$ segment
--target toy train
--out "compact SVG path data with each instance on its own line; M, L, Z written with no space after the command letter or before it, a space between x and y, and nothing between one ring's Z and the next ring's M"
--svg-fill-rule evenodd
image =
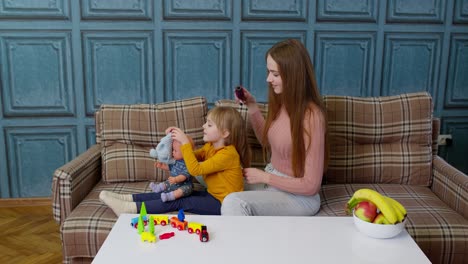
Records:
M155 225L159 225L164 226L168 224L170 224L172 227L177 229L181 231L183 230L187 230L190 234L195 233L198 235L201 233L203 224L195 222L179 221L178 217L174 216L170 218L166 215L146 215L142 217L144 225L147 226L149 217L152 216ZM138 228L138 218L140 217L136 217L131 219L131 226L135 228Z
M154 226L158 224L164 226L169 223L172 227L182 231L187 229L190 234L195 233L198 235L201 242L205 242L209 241L209 235L206 226L200 223L194 222L188 223L185 219L185 215L183 209L180 209L177 217L174 216L169 219L169 216L165 215L148 215L144 204L143 202L140 211L140 216L131 219L131 226L137 229L141 236L141 241L155 242L156 238L154 234ZM161 234L160 239L167 239L175 235L173 232L169 233ZM149 220L153 220L149 224L151 232L145 232L144 229L148 224ZM143 225L143 227L138 228L139 223Z

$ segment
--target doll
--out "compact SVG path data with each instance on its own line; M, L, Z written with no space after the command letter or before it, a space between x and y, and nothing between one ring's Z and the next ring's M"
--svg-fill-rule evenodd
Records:
M170 133L164 137L155 149L150 149L150 156L157 159L155 166L159 168L170 172L170 176L166 181L158 183L154 182L149 183L153 192L161 193L161 200L164 202L171 201L190 195L193 190L193 186L191 176L188 171L180 149L181 145L177 140L172 140Z

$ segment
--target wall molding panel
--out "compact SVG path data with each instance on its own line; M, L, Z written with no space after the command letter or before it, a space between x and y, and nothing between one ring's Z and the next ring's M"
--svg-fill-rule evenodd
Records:
M454 23L457 23L464 24L468 23L468 0L455 0L455 4L456 4L454 11Z
M190 19L213 20L232 20L232 0L193 0L189 1L177 0L163 0L164 19Z
M387 22L398 22L419 23L423 22L430 23L443 23L445 18L445 10L446 0L434 0L430 1L422 0L388 0L387 17Z
M24 127L8 127L5 131L8 158L11 162L9 168L10 179L9 179L12 197L25 197L48 196L52 180L51 176L55 169L71 158L76 155L76 129L73 127L50 127L46 128Z
M87 95L87 102L86 107L87 111L87 115L93 115L101 104L124 104L147 103L150 96L150 88L152 84L153 77L152 66L150 62L152 55L152 32L121 32L117 33L99 32L86 32L83 33L86 89Z
M63 116L73 116L75 110L74 105L71 60L70 33L27 32L29 33L10 33L4 34L0 33L1 51L2 56L1 61L4 66L2 70L2 86L4 114L9 117L28 116L46 116L50 115Z
M466 117L451 117L447 118L443 118L441 124L441 128L444 133L452 135L452 146L441 146L440 154L445 160L453 162L457 165L457 169L466 172L468 169L468 164L466 161L466 144L468 144L468 121Z
M166 69L165 78L166 89L167 93L165 99L170 100L177 98L198 96L202 94L211 102L228 97L228 93L231 89L230 85L231 59L230 47L231 37L229 32L206 32L184 31L173 31L164 33L165 44L164 48ZM189 83L191 87L186 87Z
M88 125L90 126L86 126L86 144L87 148L89 148L95 144L96 144L96 131L94 125Z
M322 89L322 94L361 96L369 96L371 93L373 74L372 67L374 61L375 47L375 34L371 33L353 33L331 32L318 32L315 37L316 45L315 66L318 86L327 88L326 92Z
M355 21L376 22L377 20L378 5L379 1L377 0L359 1L337 0L318 0L317 3L318 6L317 11L317 21Z
M305 0L284 0L280 1L258 0L242 0L242 20L268 20L303 21L307 21L307 15L308 5L309 1Z
M123 20L153 20L153 0L111 0L113 1L105 0L81 0L82 18L83 20L92 19L100 19Z
M446 89L445 107L461 107L468 108L468 39L468 35L457 35L452 36L451 42L451 46L449 60L448 79Z
M70 20L70 11L69 0L51 0L47 1L15 0L0 0L0 17L17 18L26 19L57 19Z
M242 44L241 45L242 60L241 64L243 69L240 83L235 84L236 86L240 84L250 89L252 93L256 94L256 100L266 102L268 98L267 82L265 82L266 78L266 69L265 54L272 45L285 38L301 40L305 44L306 32L302 31L276 32L264 32L246 31L241 33Z
M150 104L205 95L210 108L219 99L234 99L233 88L243 84L259 102L267 102L269 89L267 82L265 54L275 43L285 39L296 39L304 43L311 56L321 95L368 96L383 96L425 91L433 96L434 116L443 120L441 134L452 134L454 145L441 148L441 154L450 163L468 173L467 163L459 158L468 156L467 124L468 118L468 0L165 0L0 0L0 198L49 196L53 169L62 165L96 143L94 113L103 104ZM36 190L29 186L40 178ZM52 154L39 156L40 152Z
M437 33L432 34L406 33L390 33L385 36L385 44L384 67L382 89L382 95L401 94L399 93L421 91L423 87L425 91L434 94L436 85L438 82L438 76L440 60L440 46L442 35Z

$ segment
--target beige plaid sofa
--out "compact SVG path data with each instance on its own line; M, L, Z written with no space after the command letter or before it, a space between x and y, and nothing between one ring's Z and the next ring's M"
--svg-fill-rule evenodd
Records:
M355 190L365 187L373 188L400 201L408 209L407 231L433 263L468 263L468 176L455 169L438 156L436 140L439 133L440 121L432 116L432 99L428 93L413 93L394 96L363 98L339 96L324 96L328 114L328 125L330 149L329 169L324 176L321 192L322 204L319 216L345 216L343 207ZM202 145L202 128L208 108L205 97L198 97L152 105L102 105L96 116L96 144L76 158L55 171L53 177L53 215L60 225L64 263L90 263L109 233L117 217L97 198L100 190L110 190L121 193L148 192L148 181L161 181L168 176L153 167L154 162L147 153L164 135L164 130L169 126L179 126L191 136L197 145ZM249 141L254 151L253 165L257 167L265 166L262 151L252 131L249 131ZM229 105L237 107L248 123L245 107L236 105L232 100L219 100L216 105ZM262 111L266 113L266 105L261 105Z

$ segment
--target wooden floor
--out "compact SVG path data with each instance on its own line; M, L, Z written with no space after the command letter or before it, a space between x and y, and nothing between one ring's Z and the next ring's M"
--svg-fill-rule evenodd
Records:
M61 244L59 232L59 226L53 219L51 205L46 205L26 206L22 205L16 206L7 206L5 207L0 205L0 263L20 263L24 264L35 263L62 263L62 259Z

